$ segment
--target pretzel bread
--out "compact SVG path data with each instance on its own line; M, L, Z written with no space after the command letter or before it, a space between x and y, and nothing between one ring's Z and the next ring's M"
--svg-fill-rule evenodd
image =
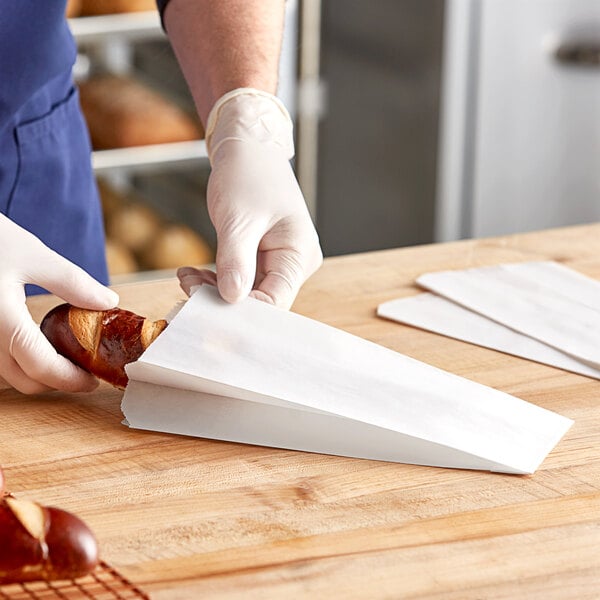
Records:
M74 579L87 574L95 568L98 563L98 548L96 540L92 532L82 520L72 514L54 507L45 507L31 501L18 499L6 493L0 500L0 584L40 580Z
M68 304L62 304L51 310L44 318L40 328L58 352L79 366L116 387L122 389L126 387L128 379L124 368L126 364L134 362L165 328L167 324L164 320L152 321L129 311L118 308L105 311L93 311L74 307Z

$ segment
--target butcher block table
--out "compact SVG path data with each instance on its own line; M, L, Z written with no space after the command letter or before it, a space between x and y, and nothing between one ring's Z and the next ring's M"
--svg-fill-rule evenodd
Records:
M72 511L87 521L98 537L103 559L154 599L392 598L479 599L600 599L600 382L375 317L380 302L417 293L416 276L429 271L485 266L499 263L554 259L600 281L600 223L520 235L389 250L328 259L302 290L292 310L480 383L496 388L571 418L575 423L533 476L523 476L388 463L313 454L134 430L121 425L121 392L103 384L91 394L53 393L28 397L11 390L0 391L0 463L5 467L7 486L17 495ZM159 319L183 295L174 279L118 285L122 307ZM39 296L28 303L37 321L58 300Z

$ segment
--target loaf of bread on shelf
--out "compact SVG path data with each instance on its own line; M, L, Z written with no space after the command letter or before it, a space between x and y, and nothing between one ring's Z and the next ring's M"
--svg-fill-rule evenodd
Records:
M79 83L81 106L88 125L93 147L97 149L106 149L194 140L203 137L202 127L195 120L177 105L143 83L133 78L110 75L101 75Z
M139 201L130 201L114 211L106 223L107 237L125 246L134 253L138 254L159 235L162 225L160 216L151 208Z
M78 308L68 304L61 304L50 311L41 322L41 330L57 351L77 365L103 380L120 389L124 389L129 381L124 366L137 360L146 349L168 325L165 320L153 321L129 311L119 308L102 311L95 311Z
M81 0L81 14L85 16L132 12L149 11L156 10L156 0Z
M171 269L186 265L204 265L214 262L214 253L208 243L198 234L194 230L184 225L172 224L161 229L156 237L144 250L141 255L141 262L148 269Z
M112 185L100 177L97 180L97 185L99 193L105 225L111 218L122 206L128 202L128 196L124 193L118 190Z
M40 580L50 581L64 579L74 579L88 574L97 566L99 558L98 546L94 535L87 525L75 515L57 508L44 506L28 500L17 499L10 494L0 494L0 585Z
M198 233L188 226L167 221L135 191L120 192L107 182L99 178L98 183L103 209L107 239L107 258L110 274L118 274L130 272L132 257L136 264L135 270L155 270L172 269L185 265L202 265L214 262L214 253L209 243Z
M122 243L108 237L105 244L106 258L109 276L129 274L139 271L138 263L133 252Z
M65 12L67 18L73 18L79 16L81 12L82 4L82 0L68 0L66 6L66 14Z

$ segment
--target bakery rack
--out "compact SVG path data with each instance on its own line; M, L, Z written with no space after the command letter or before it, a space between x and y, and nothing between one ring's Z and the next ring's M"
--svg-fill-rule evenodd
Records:
M160 214L163 219L187 224L212 246L216 243L205 204L206 186L210 169L205 140L196 140L151 145L122 147L92 151L92 164L95 174L116 192L126 197L131 191L136 198ZM80 53L74 72L75 80L83 80L97 72L151 80L183 109L193 113L193 102L182 77L171 79L174 74L167 52L162 52L162 44L168 45L167 37L161 26L158 10L76 17L67 20ZM318 49L320 0L287 0L283 44L281 52L278 95L291 112L297 131L295 168L311 214L315 216L316 160L318 110L306 110L307 106L315 106L313 90L318 79ZM125 272L124 278L143 275L145 266L131 275ZM161 73L169 72L169 85L165 87ZM111 273L111 281L115 281L115 273ZM155 277L156 271L147 271Z
M99 175L135 171L139 173L153 171L157 166L174 167L182 167L202 161L208 161L205 140L178 142L162 144L94 151L92 155L92 163L95 173Z
M117 37L121 39L125 37L130 40L151 39L160 38L164 36L157 11L126 13L71 18L68 22L73 36L78 43L104 43L112 37Z
M68 22L78 47L94 48L109 71L124 73L131 70L131 46L137 42L166 39L160 23L160 19L157 11L147 11L71 18ZM169 169L208 163L208 159L204 140L189 142L181 142L93 151L92 156L92 164L95 172L100 175L117 176L149 172L159 167Z
M295 119L299 136L297 143L297 174L311 213L316 214L316 170L318 109L314 109L315 99L314 87L319 78L318 66L321 0L287 0L286 5L286 27L281 56L280 85L280 96ZM131 54L133 45L138 42L166 39L157 11L148 11L70 18L69 24L77 45L95 49L95 55L113 72L128 73L131 69ZM162 165L168 168L208 163L205 144L201 142L165 144L149 148L140 147L93 152L93 164L97 173L107 174L147 171ZM298 34L303 42L299 45Z

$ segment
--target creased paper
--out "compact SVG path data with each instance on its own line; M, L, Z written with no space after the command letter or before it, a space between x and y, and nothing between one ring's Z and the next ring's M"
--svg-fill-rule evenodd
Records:
M514 397L438 369L332 327L250 298L233 306L222 301L214 288L202 285L138 361L126 367L130 380L121 407L130 426L160 431L301 450L436 466L497 470L514 473L532 473L573 423L568 419Z
M474 344L590 377L600 379L600 370L595 369L562 352L459 305L443 297L430 293L422 293L415 296L385 302L378 307L377 314L382 317Z
M535 339L573 357L594 369L600 369L600 283L553 262L549 261L501 265L460 271L449 271L425 274L418 278L419 285L468 309Z

